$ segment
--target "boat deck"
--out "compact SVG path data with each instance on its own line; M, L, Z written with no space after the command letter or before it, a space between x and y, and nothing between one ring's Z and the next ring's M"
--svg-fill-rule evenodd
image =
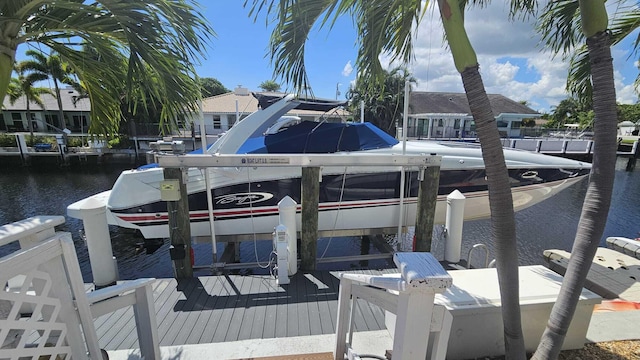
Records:
M276 280L267 275L236 275L202 276L184 280L168 279L158 279L154 285L154 296L160 346L224 342L248 339L258 339L327 334L335 333L339 287L338 271L313 271L305 273L298 272L288 285L277 285ZM95 322L101 347L107 350L138 348L133 309L125 308L99 318ZM384 330L384 312L378 307L358 299L354 320L356 331ZM398 272L394 268L381 270L361 270L352 272L374 274Z

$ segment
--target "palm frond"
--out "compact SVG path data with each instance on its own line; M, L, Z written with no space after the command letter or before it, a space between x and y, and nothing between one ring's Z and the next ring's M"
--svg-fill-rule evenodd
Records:
M378 79L382 79L383 70L378 57L384 53L391 55L391 61L399 61L405 64L411 61L413 49L413 28L420 20L426 8L422 8L422 2L418 1L390 0L372 2L364 1L358 3L354 15L357 20L358 39L361 45L358 54L356 64L361 74L368 74Z
M576 99L585 108L589 108L592 101L593 90L591 80L591 66L589 60L588 46L584 45L577 50L570 58L569 70L566 87L570 95Z
M121 120L118 108L122 96L135 93L132 89L146 79L157 78L158 89L154 88L151 94L155 101L167 108L161 120L175 125L175 113L184 114L196 109L195 105L200 93L195 77L194 65L200 61L205 53L205 46L215 34L193 0L154 0L138 1L104 0L89 2L78 0L58 0L54 1L13 1L11 5L3 4L0 20L9 16L23 29L12 42L17 43L31 42L43 44L47 51L57 52L63 60L72 64L73 70L86 85L92 101L92 131L96 130L113 132ZM101 52L102 60L109 59L114 62L101 61L82 51L82 44L88 44ZM94 79L114 81L112 89L107 89L108 85ZM0 34L4 31L4 24L0 23Z
M549 2L544 8L536 29L542 37L541 41L544 46L552 50L554 54L562 53L565 57L575 48L576 44L584 43L584 37L581 28L581 23L578 0L560 0Z

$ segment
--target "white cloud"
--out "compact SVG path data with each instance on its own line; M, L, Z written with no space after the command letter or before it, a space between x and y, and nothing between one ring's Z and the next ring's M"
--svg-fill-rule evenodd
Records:
M537 111L548 111L568 96L565 89L568 64L559 56L553 58L549 52L542 52L538 45L540 37L535 33L532 21L526 22L518 20L512 21L508 19L508 7L503 2L495 2L484 8L471 8L465 16L465 24L471 43L476 51L483 81L488 93L499 93L517 101L525 100ZM416 90L424 91L463 92L460 76L455 67L450 53L443 42L443 33L438 11L430 8L419 28L414 44L415 59L409 66L412 75L419 81ZM638 98L633 89L632 84L637 74L637 63L634 78L625 78L618 73L616 79L617 99L621 102L635 102ZM614 48L612 52L616 69L624 63L630 63L628 50ZM389 64L388 58L382 58L383 64Z
M353 70L353 65L352 67L351 61L348 61L345 65L342 72L342 75L346 77L350 76Z

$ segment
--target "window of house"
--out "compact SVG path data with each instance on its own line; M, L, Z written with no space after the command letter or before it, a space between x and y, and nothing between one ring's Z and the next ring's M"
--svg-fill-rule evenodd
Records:
M438 119L438 127L443 127L443 119Z
M459 129L460 127L460 119L455 119L454 122L454 129Z
M58 122L58 115L56 114L47 114L46 113L45 118L46 123L55 126L57 126Z
M500 128L504 128L508 127L508 122L506 121L499 120L501 121L497 121L497 127Z
M87 121L86 116L82 115L73 115L72 118L73 128L79 129L88 127L87 126Z
M13 125L15 127L19 130L23 128L22 118L22 114L20 113L11 113Z
M511 128L514 129L519 129L521 126L521 122L519 121L515 121L511 123Z
M213 123L214 129L220 129L221 127L221 119L219 115L214 115L213 118Z
M233 115L228 115L228 127L230 128L235 124L236 120L236 116L235 114Z

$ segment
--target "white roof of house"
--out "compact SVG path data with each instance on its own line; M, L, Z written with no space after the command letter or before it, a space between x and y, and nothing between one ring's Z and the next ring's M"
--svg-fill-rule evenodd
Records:
M84 98L79 100L74 104L73 99L78 97L79 93L75 90L70 88L60 89L60 95L62 102L62 107L64 111L75 111L90 112L91 108L89 98ZM31 111L39 111L43 110L52 111L59 111L57 100L55 96L47 94L43 94L41 97L44 103L44 110L37 104L32 101L30 107ZM26 111L26 97L23 96L19 98L12 105L8 96L6 96L3 103L3 111ZM55 92L53 88L51 92Z

